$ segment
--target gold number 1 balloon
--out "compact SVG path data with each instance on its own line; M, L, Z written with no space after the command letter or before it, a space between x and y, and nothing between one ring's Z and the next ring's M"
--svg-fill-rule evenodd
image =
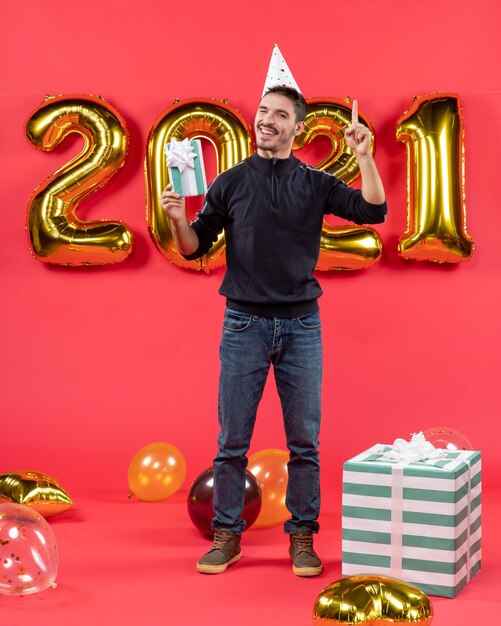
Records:
M473 248L473 241L466 231L466 218L464 198L464 163L463 124L458 95L446 93L437 93L415 98L411 107L398 121L396 137L406 143L408 164L408 220L407 231L399 242L399 254L406 259L454 263L465 261L470 258Z
M124 120L103 98L86 95L66 96L50 97L27 119L25 130L28 140L38 149L49 151L64 141L70 133L78 133L84 140L84 149L72 160L50 176L35 191L29 204L27 224L34 256L41 261L57 265L102 265L124 261L133 250L133 235L125 224L103 220L90 222L79 220L75 213L77 205L105 184L124 163L128 144L128 136Z

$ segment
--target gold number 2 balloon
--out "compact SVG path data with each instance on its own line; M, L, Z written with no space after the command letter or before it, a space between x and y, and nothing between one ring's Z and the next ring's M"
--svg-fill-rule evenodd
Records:
M35 110L26 123L25 132L28 139L37 149L48 151L60 144L71 133L77 133L84 138L84 148L76 157L50 176L35 191L29 203L27 223L33 253L38 260L57 265L102 265L124 261L133 250L133 235L126 225L120 222L104 221L80 221L75 213L77 205L105 184L124 163L128 145L128 135L124 121L118 112L102 98L88 95L69 95L67 96L47 97L45 102Z
M405 624L409 623L421 626L429 626L433 618L433 607L427 596L415 586L397 579L385 576L361 575L345 577L329 585L320 593L315 602L313 610L313 621L314 625L334 626L349 625L381 626L385 623L392 624Z
M200 138L207 139L213 146L216 152L218 173L227 170L251 154L252 148L250 127L238 111L226 102L212 99L191 99L176 102L163 113L153 124L148 139L145 169L147 197L147 221L153 241L166 258L175 265L186 268L209 271L225 263L225 239L222 233L204 258L194 261L187 261L180 254L173 240L168 219L160 204L160 198L162 191L168 182L168 172L164 155L164 146L174 138L178 140Z
M334 175L348 184L354 181L359 175L358 163L352 151L348 148L344 139L344 131L351 123L351 107L345 102L330 98L307 98L308 108L303 132L296 140L292 150L298 150L313 141L316 137L325 136L331 141L332 147L330 154L316 167ZM379 261L382 251L382 242L377 232L370 227L334 226L324 220L321 237L319 260L316 266L316 270L346 270L365 269ZM374 136L374 131L370 122L361 115L359 120L369 126Z
M473 241L466 231L466 219L464 197L464 165L463 124L458 96L450 93L435 93L416 98L410 108L398 121L396 137L406 143L408 164L408 203L407 212L408 220L407 231L399 243L399 254L406 259L456 263L469 259L473 249Z

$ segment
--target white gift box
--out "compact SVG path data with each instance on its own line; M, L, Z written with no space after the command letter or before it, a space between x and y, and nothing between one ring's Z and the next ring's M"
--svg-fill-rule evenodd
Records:
M186 139L179 141L172 139L172 141L166 144L165 149L166 162L168 167L169 180L175 192L184 197L203 195L207 192L207 186L201 141L197 139L192 140Z
M345 463L343 469L342 524L342 574L347 575L366 573L389 575L414 584L428 594L453 598L481 568L481 457L478 451L443 451L443 458L409 462L388 458L393 447L378 444Z

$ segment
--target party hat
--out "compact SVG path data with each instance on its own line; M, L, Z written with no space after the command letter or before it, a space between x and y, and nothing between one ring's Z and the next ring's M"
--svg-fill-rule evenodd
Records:
M263 91L263 96L271 87L280 86L285 86L294 88L301 93L301 92L284 58L276 43L275 45L272 54Z

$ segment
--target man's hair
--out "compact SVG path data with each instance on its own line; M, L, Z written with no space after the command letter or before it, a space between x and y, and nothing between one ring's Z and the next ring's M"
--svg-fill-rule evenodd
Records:
M275 93L283 96L289 99L293 104L295 110L296 122L305 121L307 104L302 94L294 88L286 86L278 85L270 88L266 91L263 97L271 93Z

